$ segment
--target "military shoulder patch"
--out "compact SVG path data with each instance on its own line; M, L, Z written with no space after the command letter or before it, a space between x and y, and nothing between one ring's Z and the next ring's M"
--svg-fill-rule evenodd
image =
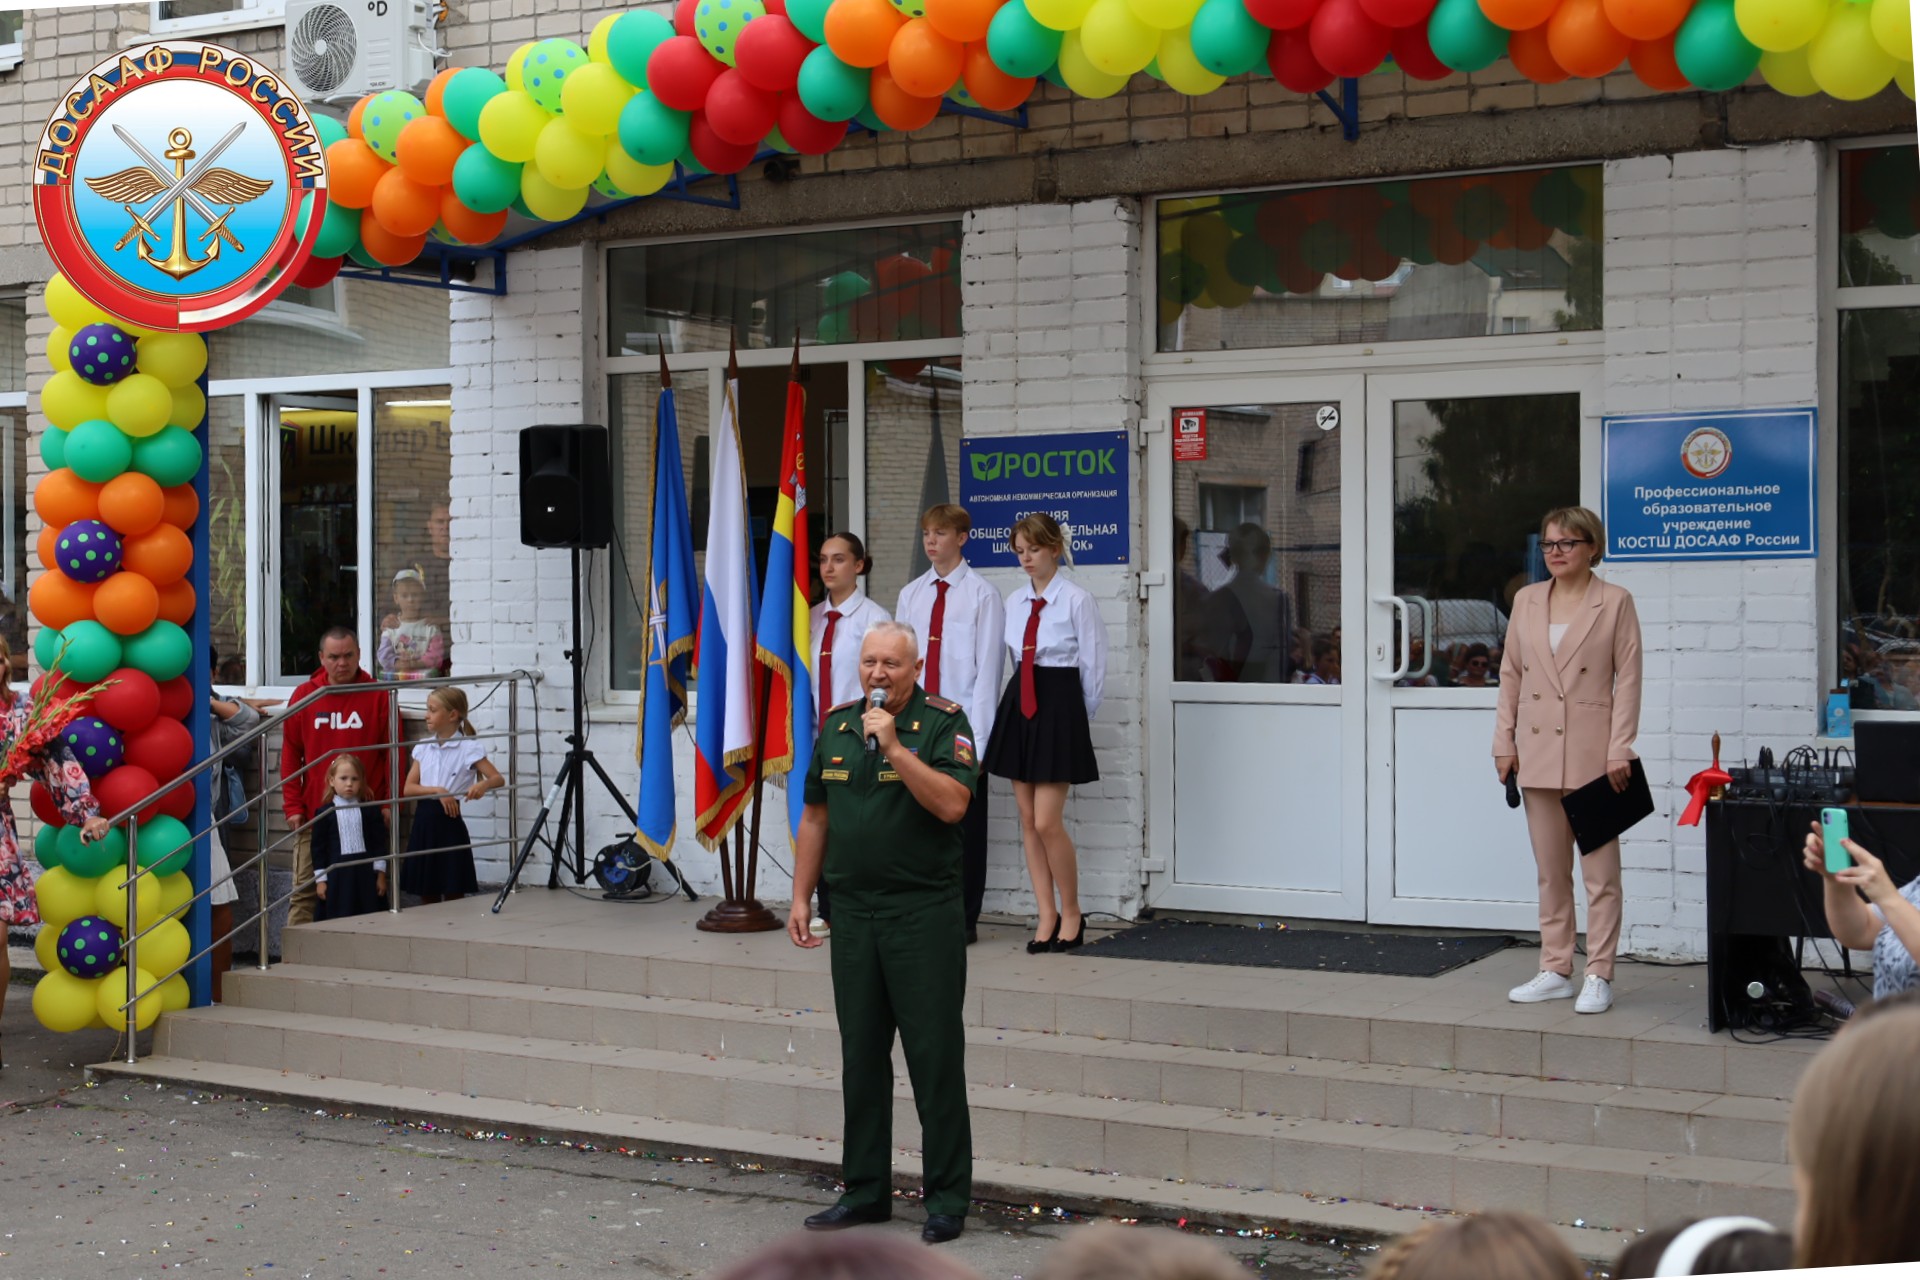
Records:
M864 709L865 698L858 698L833 706L829 710L829 714L845 710L857 708Z
M960 734L954 734L954 748L956 761L961 765L970 766L975 763L975 755L973 743L968 735Z
M949 700L929 694L926 700L928 706L940 711L950 713L961 713L964 709L958 704Z

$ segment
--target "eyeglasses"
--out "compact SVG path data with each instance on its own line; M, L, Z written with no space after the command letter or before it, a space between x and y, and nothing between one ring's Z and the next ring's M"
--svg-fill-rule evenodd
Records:
M1572 552L1577 546L1591 544L1592 539L1581 538L1544 541L1540 544L1543 553L1550 554L1567 554Z

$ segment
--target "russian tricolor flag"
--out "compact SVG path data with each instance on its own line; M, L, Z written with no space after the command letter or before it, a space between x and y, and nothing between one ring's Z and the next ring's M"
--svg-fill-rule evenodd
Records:
M730 371L724 389L721 418L711 436L710 511L706 546L705 581L695 661L699 703L696 724L695 796L697 837L709 850L718 848L739 819L749 795L757 743L754 718L755 671L754 565L737 413L738 377Z

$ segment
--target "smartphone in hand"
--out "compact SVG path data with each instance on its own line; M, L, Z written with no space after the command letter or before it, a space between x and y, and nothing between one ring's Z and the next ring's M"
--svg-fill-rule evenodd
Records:
M1851 867L1854 863L1842 843L1849 838L1849 822L1846 810L1839 808L1824 808L1821 812L1821 825L1826 870L1830 873L1837 873Z

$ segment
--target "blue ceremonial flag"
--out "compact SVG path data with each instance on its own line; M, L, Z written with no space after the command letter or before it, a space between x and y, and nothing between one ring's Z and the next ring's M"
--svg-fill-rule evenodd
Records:
M676 826L672 733L684 723L687 707L687 688L699 602L692 538L673 389L663 363L653 457L654 489L651 531L651 567L645 613L648 653L636 754L640 764L637 841L654 857L667 858L674 842Z

